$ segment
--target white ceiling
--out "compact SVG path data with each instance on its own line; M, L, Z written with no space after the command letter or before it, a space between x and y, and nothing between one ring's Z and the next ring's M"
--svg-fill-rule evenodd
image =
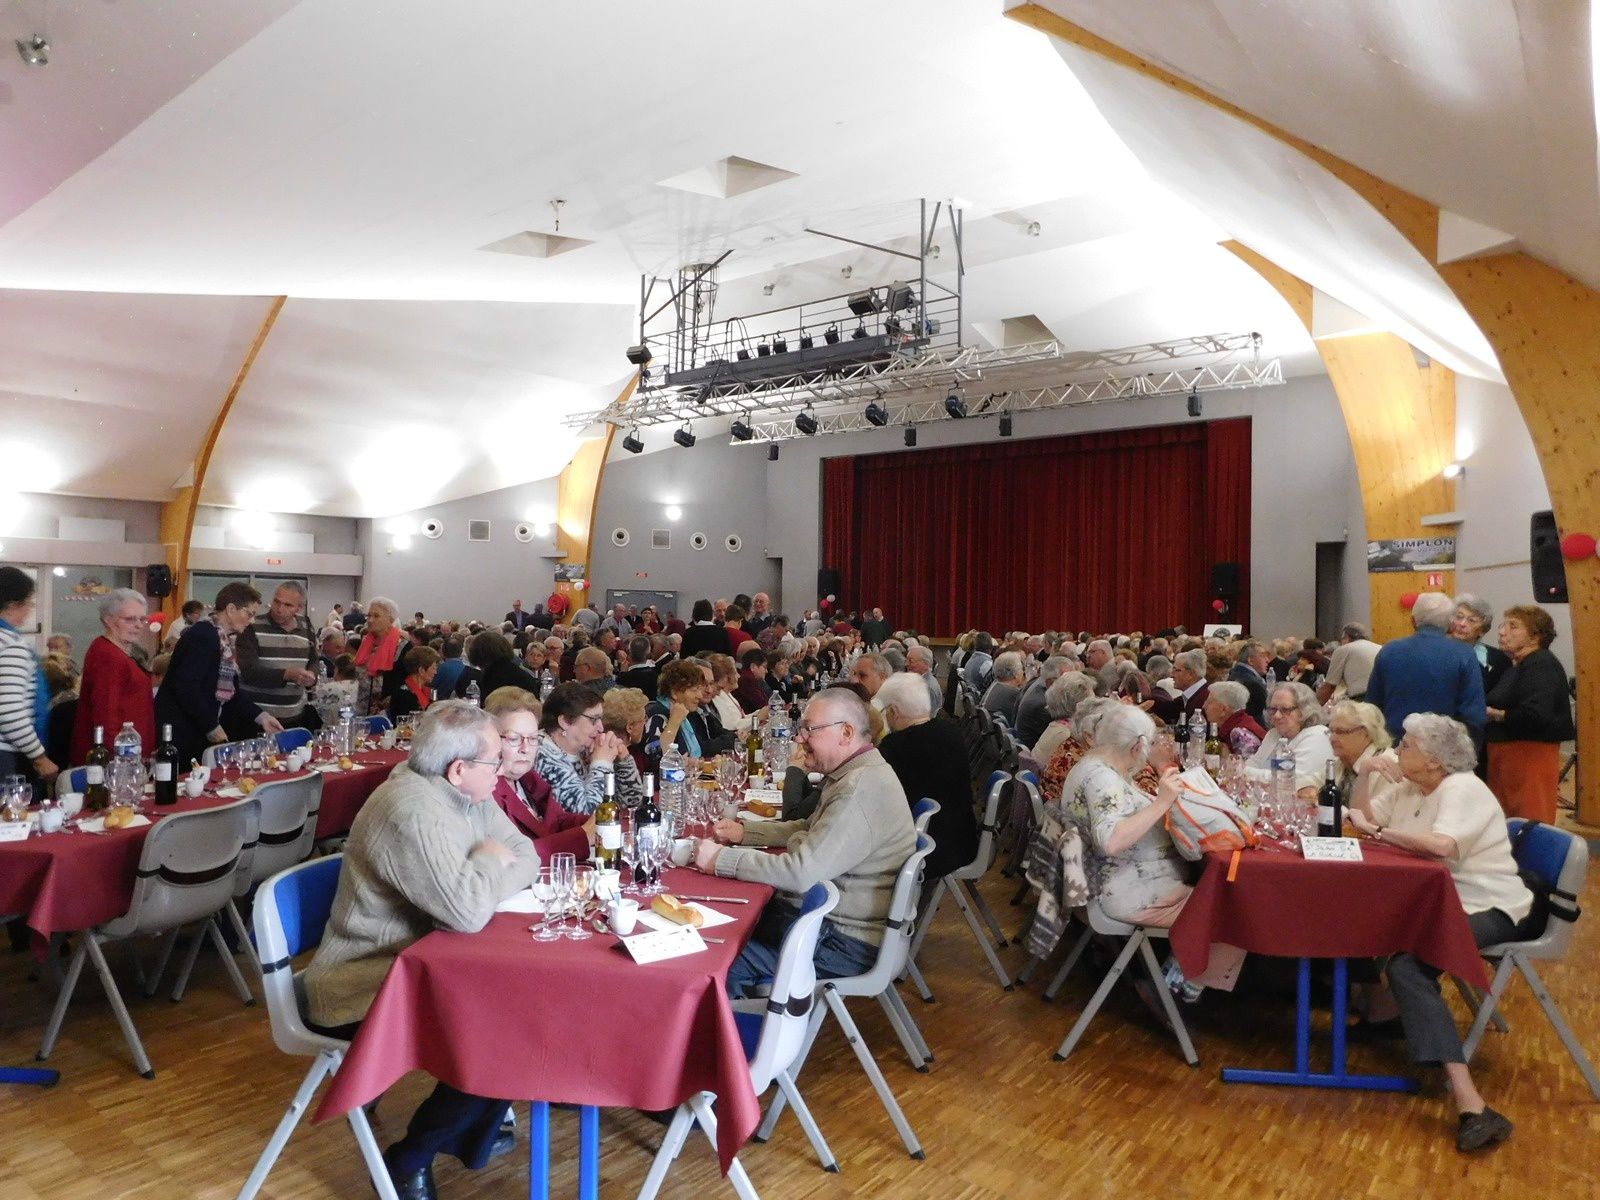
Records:
M1255 149L1244 174L1214 168L1203 156L1227 151L1227 137L1084 62L1065 67L1049 41L1003 17L995 0L820 0L802 9L719 0L526 4L525 0L462 0L447 15L421 0L197 6L153 1L51 9L52 65L40 71L0 57L0 150L29 166L25 183L0 189L0 314L27 314L0 327L0 382L55 471L53 490L161 499L184 470L272 295L291 296L216 450L208 502L372 517L556 474L575 445L561 418L604 405L623 383L643 271L665 271L730 250L719 308L728 315L843 291L840 268L852 266L852 287L899 274L895 259L804 234L806 225L873 241L912 233L917 197L960 197L968 214L967 334L992 339L1002 319L1030 314L1074 348L1098 349L1189 335L1260 329L1291 372L1317 370L1312 344L1273 292L1215 242L1255 231L1285 265L1464 369L1494 370L1457 308L1317 179L1279 189L1298 169ZM659 185L734 155L793 175L727 199ZM550 199L563 198L560 233L594 244L545 259L480 250L523 231L554 233ZM1273 198L1266 216L1239 217L1238 193ZM1339 270L1317 266L1328 242L1356 247ZM86 373L98 398L92 412L72 407ZM0 13L5 52L23 11ZM1459 207L1494 224L1499 209ZM112 449L80 454L90 436Z

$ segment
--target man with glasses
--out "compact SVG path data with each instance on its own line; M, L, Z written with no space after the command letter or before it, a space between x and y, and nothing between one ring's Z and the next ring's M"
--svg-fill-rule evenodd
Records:
M916 836L906 796L896 774L872 744L867 706L853 691L828 687L810 701L795 733L806 749L812 769L825 773L817 809L805 820L754 823L747 827L737 821L718 821L715 840L703 839L695 849L694 866L708 873L769 884L779 892L763 913L751 941L730 969L727 984L730 997L739 998L773 977L783 936L798 917L801 896L814 884L830 879L840 891L840 903L822 925L814 961L818 978L850 977L871 969L883 940L896 876L916 847ZM785 846L788 853L770 856L763 846Z
M500 902L530 884L540 865L536 850L492 800L501 769L501 739L492 716L463 701L447 701L430 707L417 724L408 763L396 768L363 807L353 823L325 936L304 976L308 1017L314 1028L338 1038L352 1038L396 957L408 946L436 928L471 934L485 927ZM431 1167L435 1153L449 1152L474 1169L511 1148L512 1138L500 1132L510 1102L469 1095L441 1082L415 1111L405 1136L383 1155L400 1200L421 1200L435 1196Z

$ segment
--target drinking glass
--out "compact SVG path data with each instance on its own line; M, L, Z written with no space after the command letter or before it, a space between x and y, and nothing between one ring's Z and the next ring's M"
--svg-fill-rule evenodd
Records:
M556 889L556 910L558 914L558 932L565 936L566 932L562 925L566 907L571 901L573 892L576 858L574 853L558 853L551 856L551 867Z
M664 881L664 870L671 862L672 849L676 838L681 835L673 832L665 823L652 849L652 869L655 880L654 893L661 894L667 891Z
M19 784L13 781L22 778L18 776L10 776L0 786L0 814L6 822L20 822L26 819L27 811L31 797L31 790L25 781Z
M637 835L634 829L624 824L619 852L619 857L624 866L628 868L630 877L628 886L635 886L637 882ZM625 885L624 891L628 890Z
M572 884L574 927L565 933L570 940L588 940L593 936L584 925L585 909L594 889L595 868L590 864L577 864L574 869Z
M657 849L663 843L670 845L669 835L663 825L648 825L637 831L635 851L637 865L648 877L654 871L657 861ZM636 886L641 896L659 895L664 890L658 880L649 879L639 884L636 871Z
M547 867L540 870L532 882L531 887L534 895L541 903L544 920L533 935L534 940L544 942L558 941L561 935L556 929L554 912L556 899L558 894L553 869Z

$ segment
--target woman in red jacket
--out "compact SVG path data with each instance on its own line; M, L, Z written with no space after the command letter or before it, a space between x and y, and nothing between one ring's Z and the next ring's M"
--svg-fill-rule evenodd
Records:
M571 852L581 860L588 858L594 835L594 818L565 811L556 799L545 780L532 770L541 734L539 729L540 703L532 693L520 688L505 687L494 690L484 701L484 709L495 717L502 739L502 773L492 799L533 842L541 861L548 864L553 853Z
M147 629L148 607L145 596L131 588L117 588L100 598L99 612L105 633L93 640L85 656L79 696L70 747L70 764L79 765L85 763L95 726L103 727L106 744L110 744L125 722L133 722L147 754L156 747L155 710L150 675L131 657L130 650Z

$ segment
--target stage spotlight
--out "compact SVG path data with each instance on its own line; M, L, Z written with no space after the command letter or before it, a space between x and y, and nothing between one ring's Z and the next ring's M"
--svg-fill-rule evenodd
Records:
M917 431L916 427L912 426L906 428L904 432L904 445L907 447L915 447L917 444Z
M852 335L852 340L859 340L867 338L868 334L864 323L860 323Z
M1011 414L1007 413L1001 416L999 422L999 436L1005 438L1011 437L1013 433L1013 420Z
M739 347L736 352L736 359L739 361L746 361L750 360L751 356L750 350L746 347Z
M764 358L770 356L772 349L770 343L758 343L756 350L758 358Z
M957 392L952 391L947 397L944 403L945 410L950 417L956 419L961 419L968 416L968 408L966 403Z
M795 428L806 436L812 436L817 433L819 426L818 420L808 407L794 418Z
M862 316L880 311L882 306L880 298L875 291L870 289L850 294L848 298L848 305L853 315Z
M780 455L779 443L773 442L769 443L768 456L768 462L774 462L779 461Z
M753 431L746 418L741 417L734 419L730 427L730 432L735 441L748 442L753 438Z
M774 354L782 354L788 352L788 344L785 336L781 335L775 337L772 345Z
M649 363L654 358L648 345L640 344L629 347L627 354L628 361L634 365L643 366Z
M1202 417L1203 407L1202 399L1197 389L1192 389L1187 399L1187 413L1192 418Z
M638 430L634 429L623 438L622 445L624 450L632 454L639 454L644 450L644 444L638 434Z
M841 339L841 335L837 325L831 325L824 331L824 340L826 344L831 345L837 344Z
M814 336L808 333L802 333L799 342L799 349L803 351L811 349L814 345Z
M696 444L696 437L687 423L673 433L673 441L678 445L686 449L691 448Z
M875 400L867 405L864 411L865 418L869 424L875 427L883 427L888 423L889 415L885 407Z
M902 331L902 324L898 317L894 316L889 316L884 323L884 332L891 336L898 336Z
M896 282L889 287L887 307L890 312L896 312L911 306L914 299L913 290L908 284Z

